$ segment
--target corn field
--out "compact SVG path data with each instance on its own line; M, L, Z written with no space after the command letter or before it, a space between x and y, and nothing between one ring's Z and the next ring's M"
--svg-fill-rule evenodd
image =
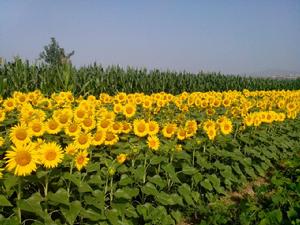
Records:
M38 89L43 93L48 95L54 92L65 91L70 91L76 96L98 95L104 92L112 95L121 92L131 93L138 92L142 92L147 94L164 91L173 94L178 94L185 91L189 92L202 91L200 92L211 91L216 91L239 90L247 89L251 91L256 90L295 90L300 89L300 79L291 80L285 79L258 78L237 76L227 76L216 73L202 73L194 74L186 72L177 72L153 70L139 69L129 67L125 69L118 66L112 66L104 68L100 65L95 64L83 67L77 68L68 64L61 67L52 67L41 64L42 65L31 64L27 61L22 61L20 58L13 61L0 65L0 94L3 96L9 96L15 91L29 92Z

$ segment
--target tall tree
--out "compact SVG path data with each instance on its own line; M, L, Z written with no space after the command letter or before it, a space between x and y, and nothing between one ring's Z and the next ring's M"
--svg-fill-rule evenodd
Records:
M59 44L54 37L51 37L51 41L49 45L44 46L44 51L41 52L39 56L39 59L43 60L47 63L51 65L61 65L66 63L70 63L70 59L74 54L75 53L74 50L66 55L64 48L60 48Z

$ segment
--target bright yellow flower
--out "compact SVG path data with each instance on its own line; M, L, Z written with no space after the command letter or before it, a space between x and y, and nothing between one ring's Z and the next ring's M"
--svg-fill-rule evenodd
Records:
M115 134L112 132L108 131L107 133L106 131L106 138L104 144L107 145L113 145L117 143L119 139L119 137Z
M85 149L89 148L90 144L91 146L92 138L90 133L85 133L81 132L81 133L74 137L74 142L77 148L80 149Z
M22 144L30 142L30 140L31 134L29 130L26 126L22 125L17 125L12 128L11 129L10 134L10 138L13 143L18 144Z
M70 143L69 146L68 144L64 150L66 154L73 155L78 152L78 149L74 143Z
M208 136L209 140L214 140L216 136L217 133L215 127L210 127L210 129L209 127L207 131L206 129L206 132Z
M76 167L79 171L88 164L89 160L88 156L88 152L86 150L82 150L84 151L80 151L76 156L75 159L75 163Z
M41 136L43 135L45 131L45 127L42 121L38 120L34 120L30 122L28 126L30 131L33 137L34 136Z
M233 129L232 122L228 119L225 120L218 125L220 125L220 129L223 134L226 135L230 134L231 133Z
M133 104L130 103L126 104L123 108L123 114L127 117L125 118L130 118L134 116L136 112L136 106Z
M143 137L147 135L148 133L148 126L144 119L140 119L142 120L134 120L133 127L134 127L134 131L135 135L140 136L138 137Z
M127 157L127 155L123 153L119 154L117 157L117 161L119 164L123 164L125 161Z
M106 139L106 132L102 130L97 130L93 137L92 141L92 145L98 146L99 145L103 144Z
M43 165L47 168L54 168L58 166L58 164L62 162L64 156L63 152L61 148L58 144L54 142L49 142L51 143L44 143L40 148L40 160Z
M32 144L23 144L25 145L21 145L11 146L12 150L7 151L5 158L7 164L6 166L7 170L12 171L14 171L14 174L18 176L24 176L29 175L34 171L36 171L37 167L38 162L39 164L39 157L37 153L33 148Z
M56 134L60 132L62 127L57 121L53 119L49 119L46 123L46 125L45 123L46 131L50 134Z
M171 138L175 133L177 129L177 125L173 123L169 123L165 125L162 131L164 137L169 138Z
M157 151L159 149L160 143L160 142L157 136L148 136L147 141L148 147L153 150Z
M70 136L76 136L81 132L81 128L78 123L74 122L69 122L71 123L67 123L69 124L64 127L64 129L65 133Z
M148 124L148 134L151 135L156 135L159 131L159 124L155 121L149 121Z

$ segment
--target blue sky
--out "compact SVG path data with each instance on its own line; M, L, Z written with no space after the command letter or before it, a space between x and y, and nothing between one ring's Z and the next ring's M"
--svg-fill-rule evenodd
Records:
M0 56L10 59L16 55L32 60L36 60L44 45L48 44L51 37L55 37L61 46L68 51L75 50L75 54L72 58L73 63L79 66L96 62L105 65L118 64L122 66L146 67L150 69L154 68L196 72L201 70L237 74L243 74L269 70L279 70L300 71L300 0L258 0L246 1L240 0L208 1L192 0L186 1L166 0L136 1L130 0L126 1L66 0L46 0L42 1L34 0L19 1L13 0L0 0Z

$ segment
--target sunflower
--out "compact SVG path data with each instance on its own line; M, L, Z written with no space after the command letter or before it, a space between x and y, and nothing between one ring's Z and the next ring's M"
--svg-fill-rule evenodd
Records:
M177 137L179 140L183 140L186 139L187 135L187 133L185 129L181 127L182 128L177 129Z
M60 146L54 142L49 142L51 143L45 143L41 145L40 150L40 160L43 165L47 168L53 168L57 167L60 162L62 162L62 160L64 156L63 152Z
M8 99L4 100L3 104L5 111L10 111L14 110L15 106L16 108L16 103L14 99L12 98L6 98Z
M3 122L4 121L6 116L5 111L0 109L0 122Z
M28 126L30 131L32 134L32 136L41 136L43 135L45 131L45 127L42 121L38 120L34 120L30 122Z
M46 131L50 134L55 134L59 133L62 127L57 121L53 119L49 119L46 123L45 125L46 127Z
M130 103L126 104L123 108L123 114L127 117L125 118L130 118L134 116L136 111L136 106L133 104Z
M253 120L252 116L248 114L248 115L245 116L243 120L244 124L247 126L252 126L253 124Z
M0 168L0 180L3 176L3 175L2 171L5 169Z
M152 102L151 98L147 97L149 98L145 98L143 102L143 108L148 109L150 109L152 106Z
M78 149L86 149L91 145L92 139L91 134L89 133L85 133L81 132L81 133L77 135L74 139L75 139L75 144Z
M80 171L82 168L86 166L89 160L88 156L88 152L86 150L82 150L84 151L81 151L77 154L75 158L75 162L76 168Z
M148 133L148 128L147 124L144 119L140 119L142 120L134 120L133 124L134 128L134 131L135 135L140 136L138 137L143 137L147 135Z
M62 110L56 111L54 113L53 118L63 127L67 125L72 118L73 117L73 113L71 109L67 109L67 108Z
M64 150L66 154L73 155L76 153L77 153L78 149L74 143L70 143L69 146L68 144Z
M64 127L64 130L67 135L72 136L76 136L81 132L81 128L78 123L74 122L70 122L67 126Z
M112 120L108 119L102 119L104 120L100 120L97 125L98 129L105 130L107 130L112 126L113 122Z
M170 138L175 134L177 127L177 125L173 123L169 123L165 125L162 131L164 137L169 138Z
M25 176L30 174L37 169L37 165L39 162L39 157L37 153L33 148L32 144L23 144L25 145L20 145L12 146L12 150L8 151L7 152L5 158L7 164L6 166L7 170L12 171L14 170L14 174L18 176Z
M4 138L2 137L0 137L0 147L2 147L4 143Z
M227 135L231 133L233 129L232 122L228 119L224 120L221 124L220 122L220 128L221 132L225 135Z
M31 135L29 130L25 125L21 124L22 125L17 125L12 128L11 127L10 135L10 139L11 139L13 143L17 144L26 143L30 142L30 139Z
M87 117L83 119L81 123L83 129L87 132L95 128L96 124L96 122L94 118L92 117Z
M119 154L117 157L117 161L119 164L123 164L125 161L127 157L127 155L123 153Z
M122 122L122 133L128 134L132 129L132 125L128 122L124 122L126 121Z
M153 150L157 151L159 149L160 143L160 142L157 136L148 136L147 141L148 147Z
M156 135L159 131L159 124L155 121L149 121L148 124L148 134L151 135Z
M93 145L97 146L103 144L106 139L106 132L102 130L97 130L92 139L92 145Z
M214 140L216 136L217 133L215 127L210 127L206 132L208 136L209 140Z
M114 105L113 109L116 114L117 112L117 114L122 112L123 110L123 108L122 104L118 103L114 104Z
M212 120L208 120L206 121L205 121L203 125L203 128L206 132L209 128L213 127L214 129L216 127L216 123Z
M83 107L79 107L75 109L74 112L74 117L75 121L79 122L80 121L81 121L85 118L86 114L87 114L85 109Z
M117 143L119 139L119 137L115 134L112 132L108 131L107 133L106 131L106 138L104 144L107 145L113 145Z

